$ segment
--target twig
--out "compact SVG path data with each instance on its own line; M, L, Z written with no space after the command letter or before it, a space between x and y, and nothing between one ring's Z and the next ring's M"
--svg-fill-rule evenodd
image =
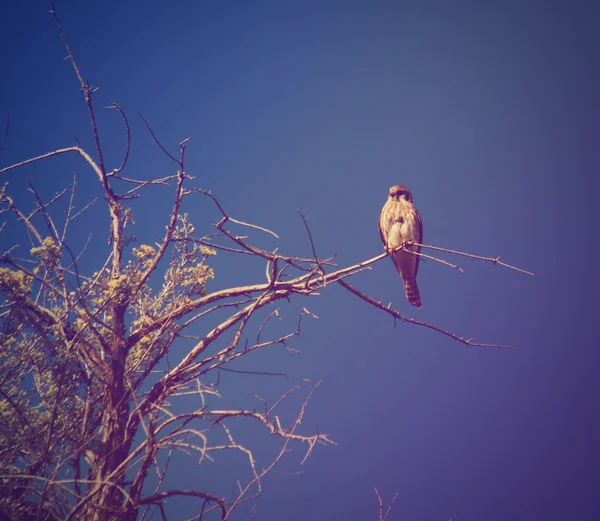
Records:
M77 152L81 153L80 147L77 146L73 147L69 147L62 149L58 149L36 157L28 159L1 169L0 170L0 174L31 163L39 161L46 158L60 155L66 153L73 152Z
M47 227L50 234L57 242L60 241L58 230L57 230L51 217L46 210L50 206L64 195L68 189L66 188L61 192L56 195L48 203L44 204L41 199L31 180L28 181L31 193L33 193L37 203L37 208L29 215L28 219L30 219L36 215L40 210L42 213Z
M107 108L113 108L119 111L119 112L123 118L126 129L127 138L127 142L125 154L124 158L120 166L116 168L111 172L106 175L112 176L122 171L126 164L128 160L130 152L131 142L131 135L129 123L127 117L125 113L122 109L118 103L114 103Z
M205 190L194 187L193 190L206 196L211 198L222 214L225 220L222 220L222 224L225 224L228 220L236 224L259 230L271 235L279 240L279 236L274 232L264 227L241 221L233 218L228 215L214 195L210 192ZM220 228L219 226L216 227Z
M388 517L392 507L396 500L399 492L396 492L390 504L384 514L383 507L383 502L380 494L377 488L378 487L374 487L375 492L378 499L379 507L379 521L386 521Z
M260 338L263 330L266 325L273 316L277 316L277 318L280 318L279 313L279 308L277 308L269 314L264 320L263 322L258 329L256 343L259 344L260 342Z
M228 217L228 221L230 221L234 223L239 225L248 227L261 231L271 235L279 240L279 236L274 232L264 227L263 227L249 223L244 222L233 218L232 217Z
M268 427L273 434L278 434L284 437L283 445L281 449L270 465L259 474L255 472L255 477L243 488L228 510L225 520L243 499L253 485L257 485L260 492L260 483L263 477L274 469L275 466L287 451L287 447L291 439L298 439L308 442L309 446L301 464L303 464L311 454L314 447L317 442L325 444L336 444L327 435L319 434L311 436L303 436L295 433L296 428L301 424L309 401L320 382L319 382L312 387L301 408L296 420L292 423L288 429L282 430L277 417L275 417L275 423L270 423L263 415L256 413L249 414L258 419ZM221 411L227 413L232 411Z
M401 315L398 311L392 309L376 301L367 295L358 290L342 279L337 280L337 282L349 291L371 305L389 314L396 319L431 329L447 336L455 340L468 346L485 347L492 347L510 349L515 349L513 346L497 344L486 344L473 342L472 339L466 339L443 329L435 326L434 325Z
M253 375L276 376L282 376L289 380L289 376L285 373L271 372L261 371L239 370L223 367L219 367L219 370L222 371L234 373L239 374Z
M315 263L318 270L322 276L325 282L325 272L317 255L313 240L311 231L309 225L308 227L307 219L299 209L297 210L302 219L308 235Z
M434 246L417 243L413 242L414 245L424 248L432 249L438 251L442 251L453 254L475 259L482 260L494 263L527 275L534 276L534 273L513 266L500 261L500 257L496 257L496 258L480 256L458 251Z
M183 157L184 149L182 146L182 156L181 161L177 161L180 166L178 173L178 178L173 205L170 215L169 223L163 239L160 244L158 251L145 270L134 290L134 294L138 292L140 288L144 285L153 272L165 253L169 245L176 228L177 220L179 213L179 209L183 195L183 183L186 177L183 168Z
M221 498L207 493L194 490L188 490L180 489L178 490L172 490L161 492L152 496L141 498L138 502L139 505L154 504L160 503L169 497L178 496L187 496L204 498L205 500L216 502L219 506L221 510L223 520L226 515L226 508L224 500Z
M160 149L173 161L178 164L180 164L180 161L170 154L158 139L155 134L150 125L142 114L138 112L138 115L143 121L155 142Z
M63 42L68 53L68 58L72 65L75 72L84 95L92 129L95 144L98 157L99 166L102 173L102 180L105 186L105 191L109 190L108 184L106 178L106 170L104 164L103 154L92 102L92 96L98 89L90 86L90 84L84 80L67 39L66 35L59 18L56 12L54 3L53 1L51 12L59 29Z
M458 266L438 258L425 254L408 249L407 245L408 246L414 243L405 243L398 247L399 248L394 249L392 253L400 250L408 253L414 255L431 260L432 260L456 269L463 273L465 272Z

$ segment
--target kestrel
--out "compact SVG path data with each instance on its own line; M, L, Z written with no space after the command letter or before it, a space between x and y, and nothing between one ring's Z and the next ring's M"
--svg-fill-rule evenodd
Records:
M388 252L392 252L391 256L395 266L404 282L406 296L411 305L420 308L422 304L416 280L420 257L416 255L400 250L393 252L397 248L410 241L422 244L423 232L422 220L414 204L411 192L403 185L394 185L389 190L389 196L382 210L379 222L379 232L384 245ZM406 248L415 252L420 252L420 246L411 245Z

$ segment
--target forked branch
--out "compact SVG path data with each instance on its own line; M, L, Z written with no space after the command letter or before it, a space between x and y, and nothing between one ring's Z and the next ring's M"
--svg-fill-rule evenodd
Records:
M385 511L384 510L383 502L380 494L376 486L374 489L378 500L379 506L379 521L387 521L388 517L393 506L399 494L396 492L390 503Z

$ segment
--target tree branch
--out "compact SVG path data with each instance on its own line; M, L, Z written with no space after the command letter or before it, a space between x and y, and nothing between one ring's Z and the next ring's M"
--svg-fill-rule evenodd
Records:
M342 279L336 281L349 291L357 296L369 304L387 313L396 319L409 323L428 328L438 332L468 346L479 347L494 347L498 348L515 349L511 346L498 344L488 344L473 342L473 339L466 339L450 332L425 322L420 321L412 318L408 318L402 315L397 311L383 305L355 288Z
M530 272L520 268L518 268L500 261L500 257L493 258L480 256L458 251L434 246L412 242L406 244L413 244L420 247L449 253L475 259L480 260L491 262L510 269L527 275L534 276L534 274Z

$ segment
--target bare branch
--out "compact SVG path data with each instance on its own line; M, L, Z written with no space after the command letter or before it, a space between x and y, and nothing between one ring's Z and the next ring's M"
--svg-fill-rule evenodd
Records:
M144 181L128 178L116 175L114 178L129 183L137 185L133 188L121 194L119 197L122 200L127 200L135 198L139 196L138 192L142 189L148 186L153 185L162 185L169 186L169 182L166 182L177 178L177 175L172 175L157 179L152 179Z
M428 245L418 243L414 242L409 244L413 244L420 247L421 247L449 253L479 260L488 261L527 275L534 276L534 274L528 271L513 266L500 261L500 257L495 258L479 256L471 254L449 249Z
M173 155L170 154L158 139L155 134L150 125L142 114L138 113L138 115L142 120L146 126L152 137L157 145L170 159L176 163L181 167L180 160L176 159Z
M42 236L37 229L33 224L30 219L21 212L14 203L13 199L5 193L5 188L4 186L0 192L0 202L6 203L10 211L16 215L18 220L20 220L24 223L28 230L35 238L38 242L38 244L42 244L43 240Z
M273 470L276 465L287 451L288 444L293 439L300 439L307 442L309 446L301 464L305 462L310 455L316 443L331 444L336 444L326 435L319 434L298 438L299 435L295 434L295 430L302 422L307 405L313 393L320 383L320 381L312 388L304 402L296 419L283 434L284 442L281 449L270 465L259 474L255 474L255 477L241 490L239 495L228 509L226 519L231 514L238 504L242 502L244 497L254 485L260 486L260 482L264 476ZM278 418L274 417L277 425L276 430L281 431ZM266 423L262 419L264 415L258 415L259 422ZM268 419L266 425L270 428ZM274 435L278 433L272 431Z
M465 273L459 266L455 265L441 259L425 254L408 249L409 244L407 242L394 250L394 252L400 250L404 251L410 254L415 255L427 259L432 260L458 270L462 273Z
M275 415L274 422L270 421L267 416L254 411L242 410L215 410L207 411L207 413L215 417L211 424L217 424L227 418L238 417L252 417L267 427L271 434L283 437L288 440L292 439L308 443L309 448L303 462L305 461L316 443L329 444L335 444L335 442L329 438L328 434L303 435L294 433L295 428L300 424L304 415L306 406L315 389L320 383L319 381L311 390L300 411L298 418L290 428L284 429L280 426L279 418ZM297 389L296 386L293 390Z
M59 29L63 42L68 53L68 58L72 65L78 79L81 88L83 92L88 110L94 138L98 155L99 164L106 191L109 189L105 179L106 175L101 145L94 113L91 97L98 89L90 86L83 78L66 37L64 30L56 12L55 7L53 2L51 12Z
M179 209L181 203L183 188L183 183L185 178L185 174L183 170L183 147L182 149L182 154L181 167L178 173L178 179L174 201L170 216L170 220L164 237L161 243L158 251L141 277L133 293L137 293L141 287L145 284L152 273L162 258L168 247L176 227Z
M92 96L97 90L84 81L65 34L64 30L56 12L53 3L51 11L54 17L62 38L63 42L68 53L68 57L73 67L83 92L89 116L97 154L98 154L98 166L94 167L103 187L105 195L109 208L111 223L111 239L113 247L113 263L111 276L114 278L119 278L121 269L123 240L122 233L122 226L123 220L116 196L109 183L104 162L101 144L92 101ZM75 147L77 151L83 154L83 152L79 147ZM88 162L93 163L90 157Z
M239 374L253 375L270 376L282 376L289 380L289 376L285 373L282 373L262 371L237 370L229 368L224 367L220 367L219 370L222 371L234 373Z
M66 188L61 192L60 192L52 199L48 203L44 204L31 181L28 181L31 193L33 193L37 203L37 207L29 216L29 220L36 214L41 211L43 215L49 232L52 238L60 242L59 234L50 215L48 214L47 209L49 207L66 193L67 189Z
M390 504L384 513L383 506L383 502L380 494L376 486L374 488L378 500L379 506L379 521L386 521L388 517L392 507L397 499L398 492L396 492Z
M186 490L181 489L177 490L171 490L163 492L143 498L138 501L138 505L155 504L161 502L169 497L178 496L184 496L199 497L216 503L219 505L222 514L221 519L225 519L227 509L223 499L213 495L195 490Z
M367 295L361 292L346 282L345 280L340 279L336 281L349 291L371 305L389 314L396 319L413 324L428 328L443 334L455 340L468 346L485 347L491 347L511 349L516 349L512 346L497 344L486 344L473 342L472 339L466 339L450 332L425 322L403 316L397 311L392 309L388 306L384 306Z
M89 155L82 149L78 145L73 147L69 147L62 149L58 149L47 153L9 166L4 168L0 169L0 174L4 173L9 171L47 158L61 155L66 153L73 152L79 153L94 170L97 175L101 178L101 171L100 169Z
M278 239L280 238L276 233L264 227L244 222L233 218L228 215L214 195L210 192L206 190L200 189L195 187L193 190L206 196L210 198L215 204L223 215L223 219L216 227L220 229L228 220L236 224L259 230L271 235Z
M323 277L325 281L325 272L321 263L316 253L316 249L315 248L314 243L310 229L307 222L307 219L298 208L298 212L302 219L308 235L312 251L316 266Z
M129 123L127 117L125 113L122 109L119 104L113 102L113 104L108 108L113 108L119 111L119 112L123 118L126 129L127 141L126 149L124 158L120 166L116 168L111 172L106 175L112 176L117 174L123 170L127 163L129 156L131 145L131 135Z

